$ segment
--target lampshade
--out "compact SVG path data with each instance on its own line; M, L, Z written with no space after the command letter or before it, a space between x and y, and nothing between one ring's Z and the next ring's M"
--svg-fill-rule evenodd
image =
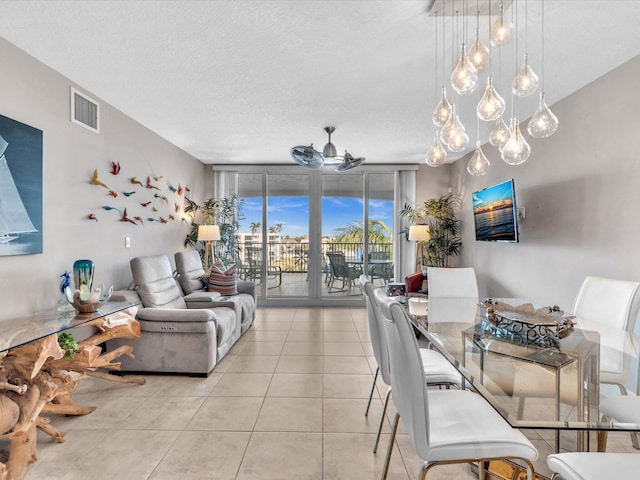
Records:
M428 225L415 225L409 227L409 232L408 239L415 241L426 241L430 240L430 234Z
M197 241L213 241L220 240L221 236L220 235L220 229L218 225L198 225L198 232Z

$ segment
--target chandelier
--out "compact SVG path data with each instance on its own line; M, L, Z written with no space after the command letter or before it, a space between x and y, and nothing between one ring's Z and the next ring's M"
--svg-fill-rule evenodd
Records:
M310 168L320 168L326 165L335 165L335 171L342 172L355 168L365 161L365 157L354 157L345 150L345 155L338 155L335 145L331 141L331 134L335 131L335 127L328 126L323 129L328 135L328 142L324 147L322 153L314 149L313 144L306 146L302 145L293 147L290 152L294 161L300 165Z
M497 148L503 161L511 165L523 164L530 157L531 149L524 134L537 139L547 138L555 133L558 127L558 119L545 103L544 78L544 0L537 2L541 9L541 53L539 58L531 59L528 49L528 0L511 0L511 19L505 11L504 0L483 1L483 8L488 7L488 24L484 30L480 28L480 15L479 0L475 0L475 9L469 16L469 0L434 0L432 10L435 17L435 85L438 102L433 111L432 120L436 128L433 141L425 156L426 163L434 168L445 163L448 152L457 153L465 152L469 144L469 136L459 114L464 105L473 103L476 116L476 147L466 168L471 175L480 176L486 174L490 164L481 148L483 143L480 139L480 122L487 122L493 127L489 135L488 144ZM518 99L536 93L540 95L539 106L525 127L519 124ZM494 81L493 71L496 67L513 75L510 92L499 92ZM444 16L451 16L450 63L451 73L447 75L447 45ZM475 19L475 38L467 44L467 25ZM438 33L438 14L437 8L441 9L441 39ZM524 3L524 24L520 25L518 15ZM439 41L441 50L441 75L438 79ZM447 97L447 76L449 86L453 89L452 97ZM497 11L492 15L492 3ZM524 38L524 46L520 44L520 37ZM510 99L509 110L505 98ZM518 36L519 28L524 32ZM540 75L535 72L539 67Z

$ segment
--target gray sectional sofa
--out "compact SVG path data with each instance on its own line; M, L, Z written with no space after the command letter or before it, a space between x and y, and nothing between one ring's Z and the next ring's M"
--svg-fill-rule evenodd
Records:
M111 301L130 301L141 302L136 317L141 327L141 336L138 340L116 339L107 341L107 349L111 350L125 344L133 344L133 357L121 357L123 372L174 373L207 376L254 321L256 306L256 285L252 282L238 280L237 287L239 294L225 297L216 292L205 291L201 277L204 273L197 251L175 253L177 275L173 272L169 258L165 254L133 258L130 262L133 276L134 289L116 291L112 296Z

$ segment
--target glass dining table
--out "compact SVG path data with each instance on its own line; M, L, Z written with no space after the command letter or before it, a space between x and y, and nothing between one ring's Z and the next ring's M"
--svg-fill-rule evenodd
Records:
M556 449L560 449L560 430L577 431L575 449L579 451L596 450L599 432L615 430L635 432L640 431L640 418L622 422L611 418L600 406L604 399L624 395L635 396L638 392L638 367L640 355L640 338L626 332L612 329L599 333L575 318L575 330L566 337L549 344L531 343L510 329L499 328L488 319L486 309L473 299L438 298L434 299L409 299L405 302L409 316L415 328L460 371L464 383L482 395L514 428L525 429L552 430L556 432ZM600 372L618 370L623 381L618 384L605 383ZM520 305L520 300L510 299L512 305Z

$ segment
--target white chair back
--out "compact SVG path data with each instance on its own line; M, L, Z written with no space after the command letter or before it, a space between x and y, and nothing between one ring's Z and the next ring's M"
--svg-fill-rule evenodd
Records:
M587 276L576 296L573 307L573 313L577 316L578 320L587 323L591 326L596 323L606 327L633 332L640 307L640 282L616 280L592 276Z
M624 281L592 276L587 276L577 294L574 302L573 311L577 318L578 324L584 329L597 331L600 335L600 382L605 383L611 383L621 385L626 384L629 376L633 354L633 349L629 342L628 331L633 333L640 306L640 282Z
M382 323L382 313L375 297L373 285L367 276L363 275L359 278L360 286L364 293L365 298L371 343L373 352L379 367L380 374L387 385L391 385L390 375L389 356L386 337Z
M427 277L429 298L447 297L452 298L474 298L477 300L479 296L477 282L475 272L473 268L447 268L429 267L427 270Z
M403 306L392 298L386 296L383 292L376 290L375 295L384 317L383 322L388 344L391 370L391 382L394 402L412 441L422 459L429 458L428 399L424 368L416 338L413 332L408 318Z

